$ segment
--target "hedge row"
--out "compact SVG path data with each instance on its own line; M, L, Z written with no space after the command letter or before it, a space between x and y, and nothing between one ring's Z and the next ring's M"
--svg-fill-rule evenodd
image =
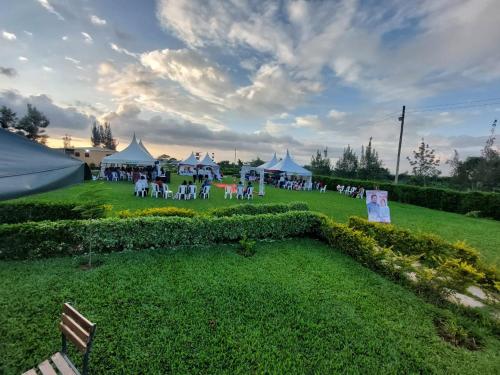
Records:
M256 216L244 215L217 218L201 216L192 218L174 217L144 217L124 219L110 218L91 220L74 220L0 225L0 259L24 259L81 254L90 250L96 252L108 252L129 249L159 248L180 245L202 245L236 241L246 236L257 239L280 239L298 236L313 236L320 223L320 215L310 212L295 211L286 213L257 215Z
M83 204L78 202L29 202L19 201L17 202L6 202L0 203L0 224L7 223L19 223L31 221L54 220L86 219L90 218L100 218L105 216L106 207L104 205L95 203L87 203Z
M451 212L464 214L475 211L479 211L481 216L500 220L500 193L476 192L466 192L430 187L423 187L400 184L396 185L388 182L381 182L340 178L327 176L314 176L314 181L320 181L327 185L327 190L336 190L336 185L353 186L361 186L368 190L375 188L376 186L381 190L388 191L390 200Z
M354 230L362 232L366 236L376 241L378 245L390 249L394 252L410 256L415 256L418 261L440 271L448 276L452 273L455 278L465 278L473 276L476 281L494 290L500 285L500 278L495 268L482 264L479 260L479 252L462 241L451 243L438 236L429 234L415 234L405 229L401 229L392 225L369 222L365 219L357 217L349 217L348 226Z
M217 217L221 217L239 215L255 215L271 213L280 213L292 211L308 211L309 207L307 203L301 202L293 202L286 204L248 204L250 203L235 205L227 207L216 208L208 211L209 215Z
M145 217L148 216L161 216L166 217L166 216L189 217L193 217L198 215L198 213L192 209L175 207L156 207L154 208L150 208L135 210L123 210L118 212L117 215L120 218Z
M408 230L399 228L393 225L387 224L369 222L365 219L358 217L350 217L348 221L348 226L352 228L360 231L373 238L381 245L385 247L390 247L395 251L409 255L419 255L421 260L428 263L436 264L439 257L452 258L456 258L467 262L476 266L479 259L479 252L475 249L462 242L451 243L436 235L430 234L416 234Z

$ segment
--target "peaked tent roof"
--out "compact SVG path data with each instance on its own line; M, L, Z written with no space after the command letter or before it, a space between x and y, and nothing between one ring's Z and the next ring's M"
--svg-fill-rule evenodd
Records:
M180 165L195 166L199 164L199 163L194 154L194 152L192 152L190 156L178 163L178 165Z
M143 139L139 140L139 146L141 146L141 148L145 151L146 151L147 154L153 158L154 158L152 154L148 151L144 144L143 144L142 140Z
M198 165L206 166L215 167L219 168L219 165L214 162L210 157L208 153L207 152L203 160L198 163Z
M274 170L304 176L312 176L312 172L302 167L295 162L290 155L287 149L286 156L282 160L273 166L267 169Z
M135 132L133 138L131 142L128 147L121 151L107 157L103 158L102 163L107 164L125 164L146 165L150 165L154 164L155 160L151 155L145 148L144 146L140 146L136 139Z
M268 169L278 163L278 160L276 156L276 154L275 152L271 160L255 168L258 170L267 169Z
M0 129L0 199L8 199L39 192L52 190L84 181L84 162L70 157L60 151L52 149L4 129Z

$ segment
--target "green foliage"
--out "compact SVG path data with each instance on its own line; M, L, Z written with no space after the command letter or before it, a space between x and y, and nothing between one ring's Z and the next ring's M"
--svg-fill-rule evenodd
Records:
M31 221L56 220L87 219L85 218L100 218L105 216L107 207L99 203L94 203L86 202L82 203L76 202L47 202L25 201L11 201L0 203L0 224L8 224L21 223Z
M239 241L240 247L238 251L239 254L245 257L250 257L256 254L255 246L256 242L247 238L246 234L244 234L242 239Z
M107 252L134 249L157 248L181 245L202 245L237 241L245 235L257 239L280 239L299 236L307 236L314 233L319 224L319 214L303 211L294 211L285 213L257 215L237 215L229 217L197 217L193 218L177 217L140 217L127 219L111 218L88 220L72 220L0 225L0 259L27 259L81 254L90 248L93 252Z
M368 190L377 187L381 190L388 191L390 200L440 210L464 214L471 211L480 211L482 216L500 220L500 193L476 192L464 192L453 190L430 187L423 187L400 184L396 185L386 182L347 179L325 176L314 176L314 181L321 181L328 185L328 189L334 190L337 184L355 186L361 186Z
M478 350L482 345L483 336L473 332L472 332L461 324L456 317L450 314L445 315L434 318L434 321L438 334L447 342L456 347L462 347L471 350Z
M328 156L328 152L326 148L322 153L320 150L316 150L316 154L311 157L311 163L309 167L313 174L328 175L331 173L331 162Z
M289 212L290 211L308 211L309 207L307 203L303 202L292 202L287 204L282 203L260 204L252 204L248 203L235 205L227 207L215 208L208 211L208 215L219 217L239 215L253 215Z
M336 163L335 170L335 174L339 176L348 178L352 178L356 177L358 169L358 159L356 154L348 144L347 148L344 148L343 154Z
M372 137L370 137L369 142L366 148L362 147L358 170L357 174L359 178L366 179L380 179L387 178L389 174L388 170L383 167L383 163L379 156L377 152L372 145Z
M434 178L440 175L441 171L438 169L440 161L435 154L435 150L430 148L428 144L427 145L422 137L422 141L419 145L418 151L413 151L413 158L407 157L407 159L412 167L412 171L414 176L418 178L423 180L424 187L426 184L426 180L429 178Z
M118 211L117 216L123 218L143 217L148 216L166 216L189 217L194 217L198 215L195 210L185 208L171 207L159 207L155 208L149 208L138 210L132 210L134 211L126 210Z
M48 137L45 133L44 135L45 129L50 123L46 116L35 107L28 103L27 106L27 114L19 120L15 127L15 128L19 130L29 139L45 144Z
M3 107L0 107L0 127L4 129L13 128L14 128L17 122L17 116L15 112L14 112L9 108L5 106L1 106Z

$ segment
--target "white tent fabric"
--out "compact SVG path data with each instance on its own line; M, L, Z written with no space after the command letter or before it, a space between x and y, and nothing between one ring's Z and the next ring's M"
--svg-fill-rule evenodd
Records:
M139 165L143 166L152 165L155 163L155 159L151 155L144 146L142 146L137 142L135 133L131 142L128 147L121 151L109 156L105 157L102 161L102 165Z
M152 154L148 151L144 144L143 144L142 140L143 139L139 140L139 146L141 146L141 147L147 154L153 158L154 158Z
M207 153L202 161L201 161L197 164L200 166L206 167L204 166L215 168L213 169L218 169L219 167L219 165L214 162L210 157L208 153Z
M267 168L269 170L284 172L288 174L292 174L302 176L312 176L312 172L302 167L295 162L290 155L287 149L286 156L282 160L271 167Z
M179 162L179 166L185 165L186 166L192 166L194 167L198 165L199 163L194 154L194 152L192 152L190 156L183 160Z
M59 151L52 149L6 130L0 129L0 199L9 199L35 193L56 189L73 184L84 182L84 162L74 159Z
M263 170L268 169L278 163L278 160L276 156L276 154L275 152L271 160L261 165L256 167L257 170Z

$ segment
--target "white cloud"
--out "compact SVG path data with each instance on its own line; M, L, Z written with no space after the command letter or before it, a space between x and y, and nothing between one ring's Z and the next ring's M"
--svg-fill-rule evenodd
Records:
M22 62L26 62L30 60L29 59L23 56L19 56L18 59L18 60Z
M50 4L48 0L37 0L39 4L43 7L49 12L55 15L60 20L64 21L65 19L60 13L56 11L52 5Z
M6 40L13 41L17 39L16 35L13 33L8 32L4 30L2 32L2 37Z
M34 36L33 35L33 33L26 30L24 30L24 33L30 37Z
M77 65L81 62L80 61L71 57L65 56L64 60L65 59L67 61L69 61Z
M167 78L178 83L191 94L210 102L219 103L223 103L223 98L232 88L229 76L224 72L197 53L187 49L175 50L165 49L142 53L140 60L143 65L162 77Z
M60 38L64 41L67 41L69 39L68 36L62 36L62 38Z
M91 15L90 17L90 21L94 24L99 26L103 26L107 24L107 21L104 19L102 19L95 15Z
M340 120L344 118L347 114L348 113L340 111L333 109L329 111L328 116L330 118L334 120Z
M84 38L84 42L88 44L92 44L93 43L93 39L89 34L85 32L81 32L81 34Z
M42 69L47 72L53 72L53 68L52 68L48 66L43 66Z
M139 57L139 54L134 53L129 51L126 49L119 46L114 43L110 43L110 46L114 51L125 54L132 57L137 58Z

